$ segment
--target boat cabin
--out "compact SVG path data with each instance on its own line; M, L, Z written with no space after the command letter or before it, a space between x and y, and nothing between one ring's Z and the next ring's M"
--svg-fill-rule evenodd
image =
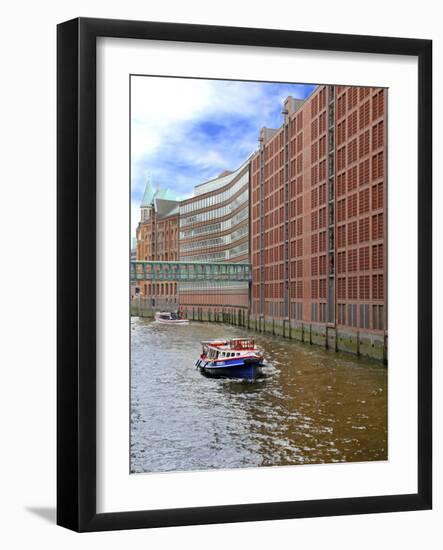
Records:
M178 313L173 311L169 312L160 312L158 316L160 318L158 319L167 320L176 320L180 319L180 317Z
M256 351L257 350L254 339L248 338L236 338L238 339L224 340L219 340L202 342L202 356L204 356L210 360L226 358L233 358L242 356L246 352Z

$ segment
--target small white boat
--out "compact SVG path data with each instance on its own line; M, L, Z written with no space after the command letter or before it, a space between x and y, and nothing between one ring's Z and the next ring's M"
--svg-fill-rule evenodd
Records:
M155 319L158 323L172 325L178 325L189 324L189 320L181 317L178 312L155 312Z

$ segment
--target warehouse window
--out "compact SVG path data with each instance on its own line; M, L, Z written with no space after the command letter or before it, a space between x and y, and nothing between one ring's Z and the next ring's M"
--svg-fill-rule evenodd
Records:
M376 329L383 330L384 328L384 306L380 306L374 305L373 308L373 328Z

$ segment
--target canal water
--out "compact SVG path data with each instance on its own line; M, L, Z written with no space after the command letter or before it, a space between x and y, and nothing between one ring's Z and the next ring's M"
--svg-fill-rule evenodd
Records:
M252 333L236 327L212 323L192 323L182 326L167 326L133 316L131 325L131 471L137 473L303 464L380 460L387 460L387 368L377 362L267 335ZM265 352L267 376L254 382L205 378L193 365L201 350L200 341L252 335Z

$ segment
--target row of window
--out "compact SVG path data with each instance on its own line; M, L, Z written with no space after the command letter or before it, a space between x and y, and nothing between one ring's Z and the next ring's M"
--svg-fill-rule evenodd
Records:
M372 230L371 235L369 226L370 222L370 218L368 217L353 221L337 227L337 248L339 249L351 245L355 245L359 243L369 242L371 236L373 241L384 238L384 217L382 212L372 216Z
M267 263L272 263L280 261L283 261L284 257L284 248L282 244L277 246L275 245L268 248L264 249L264 262Z
M383 213L372 215L372 233L370 233L370 218L366 217L337 227L337 249L368 242L371 236L373 240L378 240L383 238L384 225L383 224ZM278 261L278 253L275 257L270 251L275 250L282 246L284 229L283 224L271 230L265 232L263 242L265 249L265 254L266 262ZM294 258L304 256L304 243L302 235L303 225L301 217L298 221L291 222L290 231L289 258ZM319 252L326 252L327 248L327 231L311 233L311 254L315 254ZM383 267L383 245L378 244L373 246L373 268L378 269ZM261 248L261 236L256 234L259 232L255 230L255 235L252 242L254 252ZM340 250L338 253L339 259L343 253ZM377 260L375 260L374 251L377 251ZM301 236L295 240L294 236ZM334 243L330 242L332 249Z
M315 118L311 123L311 139L317 139L318 136L326 132L326 113L324 110L323 112L319 114L318 118Z
M231 226L231 218L222 222L219 222L214 224L206 225L198 227L185 231L180 231L180 240L196 236L208 234L215 232L219 233L228 230Z
M379 330L384 330L384 305L373 305L372 307L368 304L337 304L337 324L339 325ZM316 322L327 322L328 305L323 302L318 303L311 303L311 321ZM284 317L284 303L280 301L278 302L272 302L266 301L264 314L273 317ZM292 319L303 321L303 302L292 302L290 311ZM262 313L259 299L254 299L252 305L253 313L258 314ZM372 320L370 315L372 309Z
M372 119L373 121L382 116L384 111L384 90L379 90L373 97L362 104L355 112L355 115L358 111L360 129L368 125L370 121L370 107L372 101ZM368 90L368 88L359 88L356 87L348 89L347 93L341 95L337 100L337 118L340 119L345 116L346 112L354 109L357 105L358 101L357 96L358 90ZM366 96L361 96L359 100L363 100Z
M178 253L174 252L167 252L158 254L143 254L143 250L141 250L138 258L137 259L149 261L177 261L178 259Z
M273 156L277 153L277 151L283 147L284 136L282 131L280 131L267 142L264 148L263 154L265 163ZM257 166L258 169L258 163Z
M267 315L273 317L283 317L284 315L284 303L282 302L270 302L266 301L265 304L265 315Z
M380 182L372 187L371 194L372 203L370 206L370 189L368 188L364 189L359 192L337 201L337 221L340 222L353 217L369 212L371 206L373 211L383 207L384 199L383 182Z
M370 132L372 132L372 150L380 148L384 143L384 122L380 121L372 126L371 131L369 128L361 134L358 139L359 149L359 156L361 157L369 153L370 136ZM348 139L357 133L357 114L355 111L349 118L344 120L337 125L337 145L340 146ZM339 159L338 154L342 149L341 147L337 152L337 160L340 160L338 170L345 159L343 157ZM356 142L356 138L352 143Z
M327 303L311 303L311 320L315 322L326 322L327 307Z
M248 289L248 281L228 281L218 280L214 281L208 280L210 281L181 282L178 284L178 288L179 292L203 291L204 292L216 290L242 290L244 291Z
M292 318L298 320L303 320L303 302L292 302L291 304L291 308Z
M347 145L342 146L337 152L336 156L337 168L337 172L343 171L347 165L351 165L364 156L369 153L369 141L363 141L363 147L360 143L360 151L358 156L357 153L357 139L355 139ZM372 179L383 177L384 169L384 155L382 150L380 152L372 156L371 160L372 174ZM360 184L363 184L362 180L365 175L367 180L369 180L369 159L360 162L359 167L361 176L360 179ZM365 137L364 133L360 138Z
M376 274L371 277L367 275L360 276L341 277L337 279L337 296L339 300L351 300L356 299L368 301L371 300L384 300L384 278L383 274ZM311 299L327 299L327 278L311 280ZM264 293L266 298L283 298L284 294L284 284L281 280L280 282L266 282L264 285L265 292ZM292 298L303 298L303 281L292 281L290 287L290 294ZM253 286L253 295L257 296L259 292L259 284ZM370 282L372 278L372 299L370 293Z
M339 252L337 254L337 274L345 273L347 271L351 272L356 271L366 271L370 270L370 260L369 255L370 247L363 247L358 250L357 249ZM372 246L372 269L383 269L384 265L384 247L382 243ZM358 262L357 259L357 253L358 251Z
M315 208L318 206L326 203L326 184L319 185L321 186L316 187L311 190L311 208Z
M351 113L348 119L338 124L338 144L344 143L346 136L346 127L345 122L347 122L348 138L357 133L357 119L361 129L366 128L370 122L370 111L371 99L369 99L358 108L359 109ZM337 107L337 119L341 118L346 114L346 109L351 110L358 105L357 94L360 94L360 101L370 94L370 88L349 88L347 92L338 98ZM264 154L266 162L272 158L273 167L265 166L266 175L278 169L275 165L282 164L283 160L273 156L277 153L282 155L283 139L283 132L280 132L265 145ZM321 94L327 94L324 87L318 95L313 96L311 102L311 139L317 139L318 135L325 131L325 121L326 113L322 112L317 119L318 108L315 107ZM372 120L374 121L384 114L384 93L382 89L372 97ZM383 126L377 127L373 126L373 148L381 146L383 142ZM296 132L302 130L302 111L290 123L290 132L292 138ZM314 159L325 154L325 145L319 141L319 147L314 143L312 154ZM302 143L295 145L294 140L290 146L291 156L302 150ZM367 151L369 144L369 135L362 137L361 151ZM259 160L258 156L252 161L253 171L259 170ZM303 134L298 134L297 139ZM348 99L346 106L346 95Z
M370 304L360 304L357 310L357 304L337 304L337 321L339 325L346 325L354 327L367 328L372 328L378 330L384 330L384 306L380 305L372 305L372 324L370 318ZM359 319L356 315L359 308Z
M229 234L218 237L214 237L209 239L194 241L187 242L180 245L180 250L184 252L197 249L201 249L210 248L216 246L225 246L230 244L244 237L248 232L248 225L245 225Z
M230 249L218 252L214 252L208 253L187 255L179 258L184 261L207 262L218 262L233 259L239 256L244 256L242 255L248 254L249 245L248 241Z
M317 115L318 111L324 109L326 105L326 88L324 85L319 91L317 94L313 95L312 99L311 100L311 117L315 117Z
M212 195L180 205L180 215L184 215L197 210L211 207L224 202L228 200L241 190L249 181L249 172L247 171L244 175L239 178L239 180L228 189L220 193ZM231 177L236 177L234 173Z
M144 296L172 296L177 294L177 283L170 283L167 282L163 283L144 283Z
M311 162L314 163L318 161L318 159L324 157L326 154L326 137L324 136L319 139L319 140L312 143L311 148Z
M324 279L312 279L311 282L311 298L315 299L320 298L324 298L324 300L327 296L327 282L326 278L322 278Z
M357 167L352 167L346 172L341 173L337 177L337 196L339 197L343 195L347 192L351 192L357 188ZM359 181L360 187L369 183L369 159L361 163L358 170L359 176ZM376 171L377 175L380 172ZM379 182L382 184L384 182ZM378 179L378 177L374 179Z
M367 275L340 277L337 278L337 298L343 300L350 299L371 300L370 287L370 282L372 279L372 300L384 300L384 274L375 274L371 276ZM312 297L314 298L318 297L314 293L314 286L312 286ZM325 293L320 295L321 297L325 297Z
M361 247L363 248L339 252L337 254L337 272L339 275L347 272L368 271L371 269L370 256L370 247ZM297 278L303 278L303 259L296 260L292 260L297 254L297 246L296 248L297 241L293 241L291 249L289 274L292 279ZM315 256L311 258L311 276L326 275L327 255ZM384 245L381 243L372 246L372 270L384 269ZM283 279L283 263L278 264L265 265L265 280L271 281L279 279ZM253 259L256 266L260 263L260 253L255 251ZM265 254L264 259L266 264L267 254ZM299 253L298 256L303 255Z
M235 199L229 204L219 208L202 212L195 214L191 216L180 218L180 226L183 227L188 225L207 222L215 219L227 216L233 212L242 205L248 202L248 197L249 193L247 189L242 193Z
M182 260L200 262L198 261L207 262L213 262L211 261L218 262L223 261L227 259L227 251L222 251L220 252L215 252L202 254L190 255L179 258Z
M265 187L265 210L268 211L272 210L282 204L284 200L284 187L276 191L271 188L268 194Z

